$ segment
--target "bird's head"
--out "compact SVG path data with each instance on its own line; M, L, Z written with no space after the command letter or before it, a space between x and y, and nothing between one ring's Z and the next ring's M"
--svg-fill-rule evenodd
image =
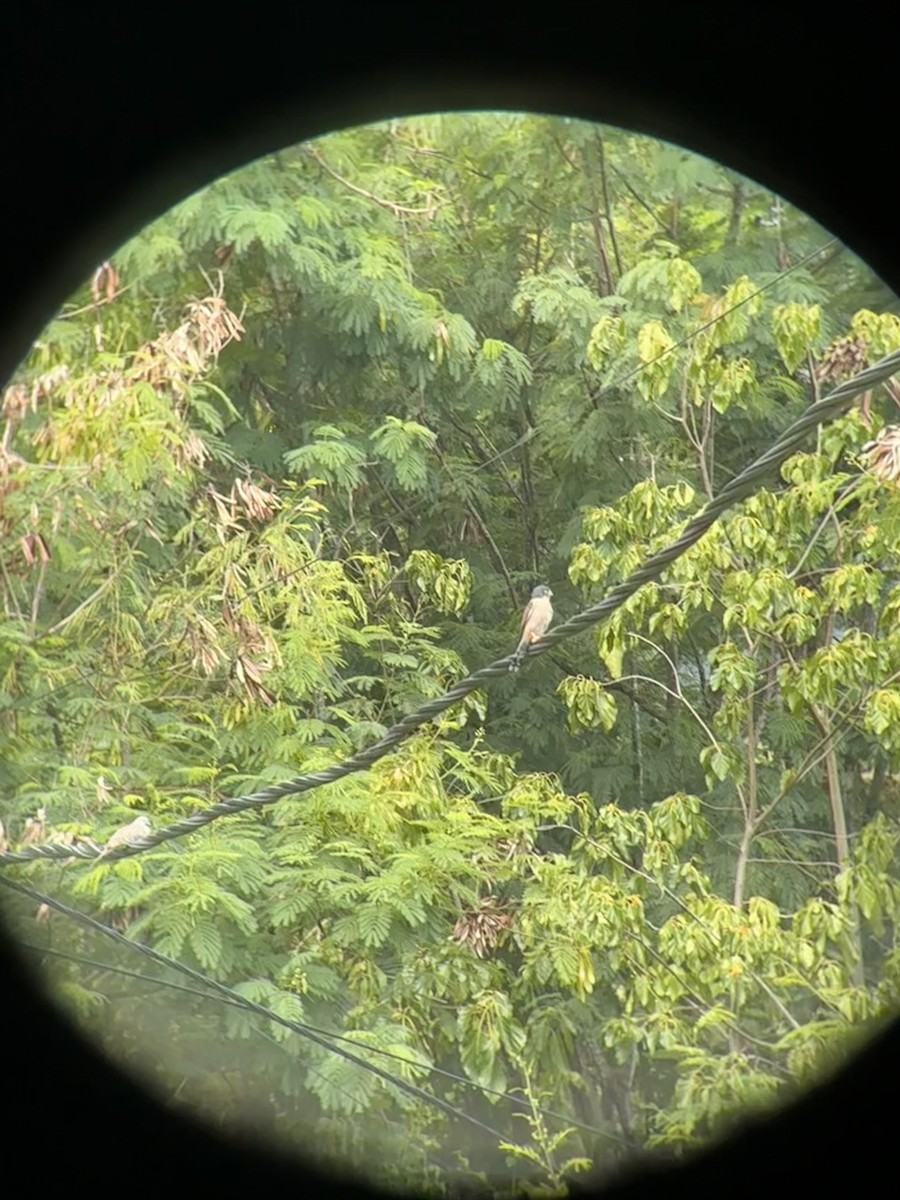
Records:
M535 587L532 593L532 599L547 598L551 598L553 594L550 588L546 585L541 584Z

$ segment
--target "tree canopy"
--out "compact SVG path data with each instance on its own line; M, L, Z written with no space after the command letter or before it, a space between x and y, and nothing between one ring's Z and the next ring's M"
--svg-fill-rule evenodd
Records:
M759 185L676 147L618 130L545 116L485 113L415 117L337 133L265 158L189 197L120 249L44 331L4 394L0 473L0 849L106 839L141 812L163 825L256 786L342 761L462 675L515 649L519 615L535 583L549 583L558 615L571 616L621 580L828 387L900 346L895 297L843 245ZM643 1149L682 1153L839 1063L900 996L900 632L900 505L894 488L863 468L860 449L891 417L900 392L890 382L820 432L775 478L605 623L466 698L369 770L118 861L35 862L3 870L124 933L134 950L7 893L6 913L63 1000L111 1051L168 1099L397 1185L447 1192L457 1180L555 1192L588 1167L607 1173ZM201 990L138 956L143 945L231 988L232 999ZM241 996L282 1021L239 1007Z

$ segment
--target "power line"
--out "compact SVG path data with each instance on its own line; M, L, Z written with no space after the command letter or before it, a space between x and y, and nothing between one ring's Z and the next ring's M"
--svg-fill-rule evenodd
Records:
M509 1140L497 1130L453 1105L410 1082L394 1075L351 1052L329 1042L327 1038L303 1023L283 1017L262 1005L241 996L231 988L147 946L132 942L119 932L57 899L22 884L0 877L0 884L40 904L44 904L79 924L91 929L106 937L210 988L226 999L311 1041L321 1047L364 1069L409 1095L472 1125L503 1143Z
M304 1027L323 1036L421 1069L482 1093L506 1100L511 1104L546 1117L566 1122L588 1133L627 1145L623 1138L580 1121L572 1116L529 1103L514 1094L477 1083L467 1077L432 1064L414 1062L399 1054L311 1024L303 1022ZM41 947L22 942L21 946L39 955L48 955L164 988L246 1010L247 1004L243 997L232 1000L167 980L49 947ZM142 950L141 944L129 942L133 949ZM255 1030L261 1034L265 1031Z
M764 478L796 451L811 430L841 413L859 395L900 371L900 351L895 352L835 388L828 396L812 405L778 437L770 448L724 486L687 524L678 539L648 558L626 580L613 587L603 599L555 627L526 651L526 659L548 652L558 644L607 619L646 584L659 578L667 568L702 538L727 510L756 490ZM261 808L289 796L299 795L371 767L417 730L493 678L507 675L512 656L507 656L472 673L444 694L404 717L371 746L323 770L299 776L250 794L219 800L204 810L156 831L135 846L118 849L107 857L111 861L134 854L193 832L225 816ZM98 851L80 846L47 845L0 853L0 866L37 859L79 858L86 861L95 858Z

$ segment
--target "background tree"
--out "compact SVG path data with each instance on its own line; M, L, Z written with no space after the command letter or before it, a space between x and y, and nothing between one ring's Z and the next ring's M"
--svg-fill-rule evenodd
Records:
M893 296L824 231L752 182L678 149L617 130L534 116L472 114L413 119L348 131L261 160L186 200L120 250L47 329L5 394L0 483L3 613L0 637L3 827L9 844L105 837L140 809L162 824L242 790L339 761L466 672L514 649L517 616L534 582L550 582L557 611L567 616L624 577L829 385L900 345ZM481 1121L479 1132L278 1024L132 975L143 964L40 911L9 909L70 1005L163 1092L220 1120L239 1121L398 1182L447 1188L450 1175L540 1177L554 1190L588 1158L606 1170L642 1146L686 1147L710 1136L727 1116L782 1095L846 1053L857 1028L897 1002L897 540L897 497L859 470L858 451L894 403L886 388L841 420L594 635L572 641L447 713L369 771L120 862L17 867L24 876L287 1018L350 1037L373 1061Z

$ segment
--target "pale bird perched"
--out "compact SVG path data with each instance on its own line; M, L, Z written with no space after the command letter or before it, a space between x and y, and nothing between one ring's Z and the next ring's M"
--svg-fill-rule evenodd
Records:
M148 837L151 832L151 823L149 818L142 814L133 821L117 830L113 833L95 861L99 861L112 851L126 846L130 846Z
M862 448L861 454L867 459L870 470L882 482L900 482L900 426L886 426L875 439L865 444Z
M520 640L509 668L511 672L518 670L528 647L542 637L549 627L553 618L553 610L551 602L552 592L547 585L538 585L533 590L532 595L523 613L521 624Z

